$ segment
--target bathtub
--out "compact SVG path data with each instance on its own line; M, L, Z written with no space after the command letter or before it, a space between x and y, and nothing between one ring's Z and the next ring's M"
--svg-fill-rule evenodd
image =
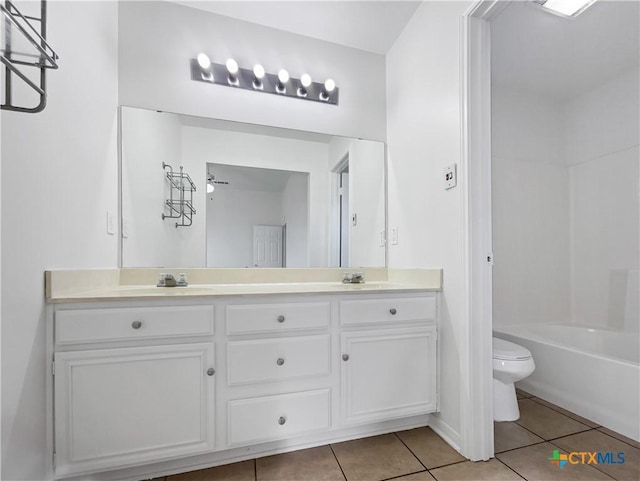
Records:
M536 365L536 370L531 376L518 383L518 387L535 395L640 442L640 367L639 362L640 350L638 333L613 331L576 326L540 324L494 328L494 336L520 344L530 350Z

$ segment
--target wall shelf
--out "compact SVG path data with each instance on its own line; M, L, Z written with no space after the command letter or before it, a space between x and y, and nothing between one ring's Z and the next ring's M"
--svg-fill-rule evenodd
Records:
M0 61L4 66L4 79L5 83L4 102L0 105L0 109L28 113L34 113L41 112L46 107L46 69L58 69L57 61L59 57L46 41L46 33L47 13L46 0L41 0L39 16L24 15L10 0L5 0L4 4L0 3L0 21L4 21L3 27L4 31ZM36 93L39 99L38 104L34 107L27 107L16 105L14 98L14 84L15 80L20 80ZM32 80L37 76L39 80Z

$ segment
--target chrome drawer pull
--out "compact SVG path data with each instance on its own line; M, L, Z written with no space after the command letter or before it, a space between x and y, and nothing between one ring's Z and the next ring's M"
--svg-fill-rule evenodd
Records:
M284 315L280 315L277 317L277 321L280 323L283 323L285 321L285 317Z
M278 420L278 424L280 425L284 425L286 422L286 418L281 416Z
M276 362L278 366L282 366L284 364L285 360L282 358L278 358Z
M397 313L397 309L395 308L391 308L390 311L389 311L391 315L396 315Z
M138 320L136 321L134 321L131 326L132 326L133 329L140 329L142 325L142 322Z
M215 373L215 369L213 368L209 368L207 371L207 375L209 376L213 376Z
M348 361L349 359L349 355L347 354L343 354L342 356L342 360L344 361Z

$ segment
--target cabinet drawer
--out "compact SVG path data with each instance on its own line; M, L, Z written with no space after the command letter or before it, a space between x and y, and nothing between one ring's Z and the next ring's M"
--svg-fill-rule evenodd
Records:
M330 389L312 391L247 399L228 401L228 442L230 446L238 445L283 438L318 430L328 429L330 424Z
M226 319L227 333L231 335L236 334L263 333L294 330L324 328L328 326L330 315L330 307L328 302L308 303L265 304L255 305L229 305L226 310Z
M171 307L133 308L85 309L81 310L60 310L55 313L55 341L59 345L87 342L106 342L110 341L167 338L208 335L213 335L214 329L214 315L213 306L173 306Z
M340 302L340 320L342 325L351 325L399 322L422 320L436 320L436 296L424 297L368 299L346 300Z
M228 385L271 381L330 374L330 348L329 335L312 336L228 342L227 346L228 370Z

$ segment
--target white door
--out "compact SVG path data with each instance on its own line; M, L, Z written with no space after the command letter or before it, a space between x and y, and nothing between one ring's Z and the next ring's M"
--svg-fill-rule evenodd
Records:
M436 364L436 326L428 327L348 332L342 334L341 343L342 411L344 424L355 424L396 418L432 412L437 409L436 386L437 373Z
M254 267L283 267L283 227L271 225L253 225L253 261Z
M64 352L55 354L55 430L56 476L86 473L121 466L210 451L214 450L214 378L213 374L214 349L212 343L200 344Z

